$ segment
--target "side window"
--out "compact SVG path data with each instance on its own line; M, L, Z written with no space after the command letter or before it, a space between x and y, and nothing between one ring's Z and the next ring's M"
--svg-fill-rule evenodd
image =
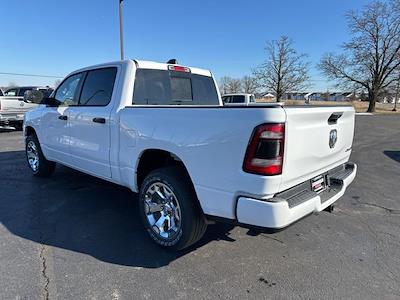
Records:
M141 105L145 104L156 105L166 105L171 104L171 87L170 82L169 75L168 71L157 70L143 69L139 69L136 71L136 75L133 99L133 103Z
M250 101L251 103L255 103L256 102L255 97L256 96L252 95L250 97Z
M24 96L25 92L32 90L32 88L20 88L18 92L18 96Z
M219 103L218 95L215 84L212 78L207 76L201 76L193 73L192 78L193 99L195 104L200 105L215 105Z
M133 100L133 104L138 105L175 105L179 104L188 105L217 105L219 101L214 81L211 77L188 73L169 71L165 70L139 69L136 72Z
M245 101L245 100L244 96L232 96L232 100L231 103L244 103Z
M78 96L77 98L78 87L83 75L84 74L80 73L78 74L72 75L62 82L60 86L58 87L54 97L57 102L61 105L77 105L78 103Z
M226 96L222 98L224 103L230 103L231 101L231 96Z
M111 100L113 89L117 71L117 68L113 67L114 68L106 68L88 71L86 78L84 82L80 98L79 105L86 106L105 106L109 104Z
M17 94L17 89L11 89L7 90L4 94L6 96L16 96Z

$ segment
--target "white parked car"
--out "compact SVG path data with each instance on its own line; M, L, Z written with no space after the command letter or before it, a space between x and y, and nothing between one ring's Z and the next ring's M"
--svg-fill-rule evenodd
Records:
M255 104L256 100L254 94L242 93L236 93L232 94L226 94L222 95L222 100L223 104L228 106L230 105L234 106L239 105L248 105Z
M214 78L209 71L180 65L131 60L127 60L84 68L71 73L42 105L26 114L24 128L27 161L34 175L47 176L52 175L56 162L103 179L128 187L139 194L140 215L149 234L156 243L170 249L182 249L198 241L204 234L208 221L226 219L241 225L280 229L311 213L326 209L342 196L356 174L357 165L348 162L352 147L355 114L353 107L288 107L272 104L263 106L227 107L223 106ZM32 98L40 96L33 93Z
M22 125L25 113L29 110L37 106L39 104L26 101L25 102L23 96L28 92L33 91L31 90L41 91L43 94L48 96L52 90L47 87L27 86L23 87L17 87L8 89L3 92L4 96L0 96L0 126L12 126L18 128L22 128Z

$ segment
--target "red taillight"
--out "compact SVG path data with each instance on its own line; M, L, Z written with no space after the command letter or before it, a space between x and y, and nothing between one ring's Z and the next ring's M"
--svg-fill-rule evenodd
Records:
M168 65L168 69L171 71L182 72L190 72L190 69L186 67L173 65Z
M283 158L284 150L285 127L284 123L279 123L277 124L264 124L255 128L250 142L247 149L243 168L245 172L253 173L263 175L278 175L282 173Z

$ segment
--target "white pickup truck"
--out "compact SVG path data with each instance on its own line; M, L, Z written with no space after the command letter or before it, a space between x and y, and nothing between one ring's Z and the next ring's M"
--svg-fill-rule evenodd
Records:
M251 105L256 103L256 100L254 94L244 93L236 93L232 94L226 94L222 95L222 100L223 104L227 106L244 105Z
M24 125L27 162L35 176L50 176L55 168L55 162L127 187L139 194L139 205L145 228L156 243L170 249L180 250L198 241L205 232L207 224L216 220L229 220L239 225L281 229L309 214L326 209L342 196L356 174L357 165L348 162L352 147L355 114L352 107L287 107L279 105L224 107L213 77L209 71L172 64L128 60L93 66L78 70L67 76L50 97L43 99L42 105L26 114ZM31 93L32 102L37 102L41 93Z
M39 104L26 101L23 97L25 93L33 90L37 90L48 96L51 92L53 90L47 87L30 86L21 87L11 88L7 89L3 94L0 94L0 126L11 126L17 128L22 128L23 118L24 120L24 114L29 110L37 106Z

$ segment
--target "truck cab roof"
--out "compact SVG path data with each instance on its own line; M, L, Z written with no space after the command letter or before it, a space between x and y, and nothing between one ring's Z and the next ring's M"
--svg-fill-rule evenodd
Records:
M151 61L139 60L134 60L135 64L136 63L138 68L147 69L148 69L169 70L169 66L174 66L185 67L189 68L191 73L210 77L212 76L211 72L207 70L194 67L190 67L177 64L160 63Z
M106 67L112 65L126 65L131 63L135 64L137 68L142 69L168 70L169 70L169 66L173 66L182 67L188 68L192 74L195 74L205 76L212 77L212 73L208 70L203 69L194 67L185 66L178 64L172 64L156 62L152 61L140 60L129 59L129 60L116 61L94 65L86 67L76 70L71 74L80 72L96 68L101 68Z

